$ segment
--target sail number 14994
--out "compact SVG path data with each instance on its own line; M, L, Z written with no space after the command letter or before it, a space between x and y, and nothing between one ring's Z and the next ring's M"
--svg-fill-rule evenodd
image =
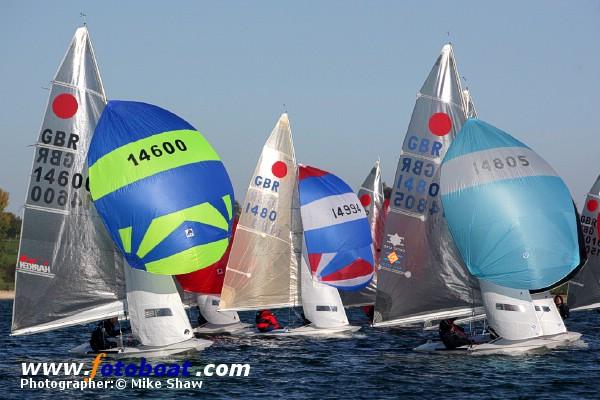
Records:
M355 204L354 203L350 204L346 204L336 207L331 208L331 211L335 219L344 217L345 216L353 214L357 214L362 213L362 208L359 204Z

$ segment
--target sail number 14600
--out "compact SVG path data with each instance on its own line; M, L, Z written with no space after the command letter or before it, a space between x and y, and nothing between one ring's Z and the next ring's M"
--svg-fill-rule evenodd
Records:
M178 139L172 143L167 141L162 143L161 145L156 144L151 146L149 150L145 149L141 149L137 158L133 153L130 153L127 160L132 162L134 166L138 166L141 161L149 161L153 157L161 157L165 154L171 155L177 151L187 151L187 146L182 140Z

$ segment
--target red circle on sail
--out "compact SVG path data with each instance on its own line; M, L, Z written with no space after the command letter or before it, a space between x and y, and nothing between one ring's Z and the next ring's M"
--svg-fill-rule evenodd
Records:
M443 136L447 134L451 131L452 127L452 122L449 116L445 113L434 113L430 118L428 124L429 129L431 133L437 136Z
M360 197L360 201L364 208L370 205L371 201L371 197L367 194L364 194Z
M62 119L67 119L72 117L77 112L78 108L78 104L76 99L73 95L66 93L62 93L54 98L52 105L52 110L56 116Z
M278 178L282 178L286 176L287 174L287 166L284 162L280 161L276 161L272 166L271 170L274 176Z
M587 202L586 206L588 210L588 211L593 212L598 208L598 201L594 199L592 199Z

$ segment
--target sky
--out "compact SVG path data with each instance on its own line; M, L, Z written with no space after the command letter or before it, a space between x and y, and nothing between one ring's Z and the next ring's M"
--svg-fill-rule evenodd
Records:
M156 104L177 113L203 133L218 151L232 179L237 199L242 200L264 143L282 111L288 110L298 161L333 172L357 189L379 156L385 183L392 185L400 151L418 91L446 41L453 43L459 70L471 92L480 118L512 134L544 157L564 179L579 207L600 170L600 113L599 109L600 79L600 1L351 1L48 1L0 1L0 187L10 193L9 211L22 212L33 154L49 92L47 88L85 12L108 99L135 100Z

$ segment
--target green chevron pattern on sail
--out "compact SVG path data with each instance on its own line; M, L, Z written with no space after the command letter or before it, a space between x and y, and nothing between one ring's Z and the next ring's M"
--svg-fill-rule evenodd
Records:
M218 210L214 206L207 202L192 207L181 210L155 218L150 224L144 236L136 253L138 257L143 258L153 249L183 223L187 221L193 222L197 222L216 227L228 231L228 222Z

